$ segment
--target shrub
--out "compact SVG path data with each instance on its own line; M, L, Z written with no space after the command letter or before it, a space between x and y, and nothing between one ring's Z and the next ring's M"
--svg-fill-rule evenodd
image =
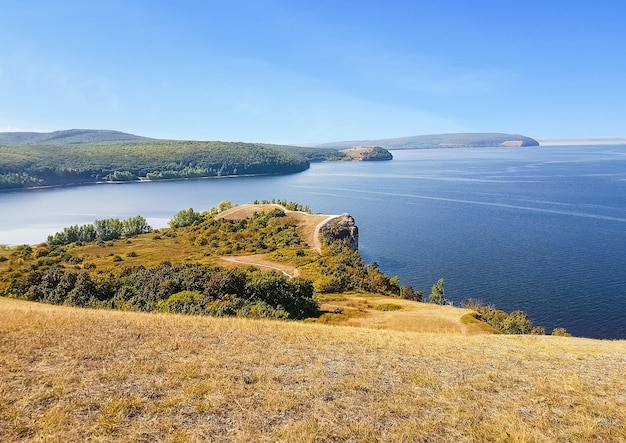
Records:
M558 327L554 329L553 330L551 334L551 335L556 336L571 337L571 335L566 329L561 327Z
M490 306L486 306L479 301L470 299L460 304L465 308L475 310L478 314L476 318L487 323L495 329L505 334L526 334L541 335L545 334L545 329L539 326L534 325L525 312L519 310L508 313Z
M390 303L384 303L375 307L376 310L385 311L393 311L400 310L403 308L399 305Z
M423 293L420 291L415 291L412 286L409 285L405 285L400 288L400 298L421 302L423 301Z
M275 308L262 301L258 301L256 302L247 304L242 308L237 311L237 316L240 317L260 319L260 318L271 319L285 319L289 318L289 313L280 308Z
M198 315L203 314L205 311L203 304L204 300L203 294L197 291L184 290L176 293L170 296L165 300L160 300L157 304L157 310L161 312L165 312Z
M26 258L30 258L32 254L33 250L31 246L24 244L25 245L20 245L15 247L14 251L10 254L17 257Z

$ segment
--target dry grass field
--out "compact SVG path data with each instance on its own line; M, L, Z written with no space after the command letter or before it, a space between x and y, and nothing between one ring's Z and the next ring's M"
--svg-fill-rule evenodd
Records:
M90 310L38 304L0 297L0 441L53 442L80 441L176 442L196 441L339 442L626 442L626 342L543 336L465 335L351 327L301 322L284 322ZM380 312L390 316L408 311L386 306ZM368 300L369 308L378 306L379 300Z

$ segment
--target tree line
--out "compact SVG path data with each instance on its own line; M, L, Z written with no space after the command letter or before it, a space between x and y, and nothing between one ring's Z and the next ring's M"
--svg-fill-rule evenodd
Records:
M307 150L287 146L249 143L178 141L156 141L143 143L123 143L95 145L0 145L0 189L106 181L129 181L143 179L150 180L229 176L256 174L272 174L300 172L308 168ZM321 151L317 154L323 159L332 159L331 151Z
M123 267L118 273L92 274L86 271L53 267L14 274L9 277L8 286L4 291L6 295L26 300L81 307L105 308L151 312L167 312L202 315L256 317L283 319L302 319L319 315L319 307L313 297L312 281L296 278L291 279L277 272L264 272L255 268L235 269L188 264L173 265L166 261L158 266L147 269L142 266L134 267Z
M62 245L67 245L73 243L84 243L94 241L106 241L118 239L122 237L130 237L145 233L151 232L152 229L143 216L138 215L124 220L120 220L116 218L97 220L92 224L76 225L64 228L63 230L47 237L47 244L52 247Z

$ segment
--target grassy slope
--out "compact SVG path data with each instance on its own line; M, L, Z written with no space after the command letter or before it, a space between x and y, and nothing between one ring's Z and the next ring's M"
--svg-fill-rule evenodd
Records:
M626 441L626 396L623 389L626 376L626 342L543 336L524 336L436 334L365 329L315 324L88 310L37 304L0 297L0 441L430 441L530 441Z
M371 294L330 294L319 299L326 313L316 323L272 322L72 309L0 298L0 441L77 441L89 439L103 441L427 441L626 441L626 397L622 391L626 372L626 341L612 342L557 337L489 335L489 326L473 321L467 310L419 303ZM113 261L115 253L123 257L123 264L157 264L164 256L173 261L212 262L220 258L190 249L191 239L183 233L172 239L152 240L152 234L99 246L92 244L79 248L82 256L102 270L121 264ZM298 221L300 235L311 246L315 225L326 217L288 213ZM241 206L220 215L229 218L242 218L262 207ZM19 259L11 258L0 265L20 268ZM127 257L128 251L138 252L137 257Z

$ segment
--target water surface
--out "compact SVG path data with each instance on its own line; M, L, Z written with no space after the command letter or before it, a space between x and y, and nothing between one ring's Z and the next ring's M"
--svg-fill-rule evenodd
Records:
M446 296L457 303L472 296L506 310L522 309L549 331L556 326L563 326L576 335L609 338L626 338L626 146L605 146L597 147L537 147L517 149L444 149L394 152L393 162L356 162L313 164L310 170L294 175L86 186L0 193L0 244L38 243L65 226L92 222L100 218L144 215L154 227L162 227L181 208L207 209L224 200L240 203L276 198L306 203L317 213L352 213L360 229L360 248L365 260L378 262L382 270L427 293L439 277L445 278Z

